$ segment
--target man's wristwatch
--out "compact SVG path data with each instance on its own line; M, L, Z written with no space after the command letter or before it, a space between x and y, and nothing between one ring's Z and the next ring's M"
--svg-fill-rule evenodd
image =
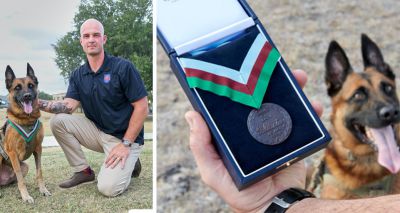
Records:
M265 213L282 213L286 212L289 207L290 207L296 202L306 198L313 198L315 197L312 193L300 188L290 188L288 189L283 191L276 196L272 199L272 203L270 205L265 211Z
M133 143L134 142L129 141L131 140L126 139L122 139L122 144L126 147L131 147Z

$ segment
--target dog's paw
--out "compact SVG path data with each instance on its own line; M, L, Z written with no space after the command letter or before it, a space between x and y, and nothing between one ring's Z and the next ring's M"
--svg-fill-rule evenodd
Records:
M23 201L28 203L33 204L34 203L34 199L29 195L25 195L27 196L22 196Z
M40 191L40 193L44 196L51 196L52 195L46 188L42 188L38 190Z

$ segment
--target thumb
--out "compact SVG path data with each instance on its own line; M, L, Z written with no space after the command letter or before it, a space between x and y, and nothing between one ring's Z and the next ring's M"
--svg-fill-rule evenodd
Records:
M211 141L211 135L209 130L204 120L199 113L194 111L190 111L185 114L185 117L190 127L190 142L189 146L194 156L196 162L199 168L200 172L204 172L211 168L215 167L216 163L215 160L221 160L214 147Z

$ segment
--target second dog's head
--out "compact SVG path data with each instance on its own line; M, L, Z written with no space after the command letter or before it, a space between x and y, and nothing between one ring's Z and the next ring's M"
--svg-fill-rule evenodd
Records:
M336 134L346 148L359 155L366 155L377 152L377 159L379 163L393 173L395 173L400 170L400 157L396 127L400 120L399 100L396 94L395 76L390 66L385 62L380 50L376 44L367 36L363 34L361 37L363 62L364 62L364 72L354 72L344 51L336 41L331 42L326 58L326 73L325 77L328 93L332 100L332 111L331 120Z
M19 107L27 114L32 113L33 109L33 103L37 98L37 91L38 81L30 64L28 62L27 67L27 74L25 78L16 78L14 73L10 66L7 66L5 74L6 81L6 87L9 92L9 100L10 104L15 103Z

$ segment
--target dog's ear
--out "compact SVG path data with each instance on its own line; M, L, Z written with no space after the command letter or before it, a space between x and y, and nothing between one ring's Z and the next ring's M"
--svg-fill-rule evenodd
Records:
M334 96L341 88L343 83L346 79L347 75L352 72L352 68L346 55L344 51L336 41L332 41L329 46L325 62L326 67L325 80L327 87L327 91L329 96Z
M27 76L31 78L33 80L36 85L38 85L38 81L34 73L34 71L32 67L31 67L29 63L27 63Z
M16 78L14 73L11 67L8 65L6 69L5 75L6 81L6 86L7 90L11 90L10 89L12 85L12 83L14 80Z
M362 54L365 68L366 67L372 66L374 67L380 72L389 78L393 80L395 79L395 76L392 70L389 65L385 62L382 54L379 48L367 35L363 34L361 36Z

